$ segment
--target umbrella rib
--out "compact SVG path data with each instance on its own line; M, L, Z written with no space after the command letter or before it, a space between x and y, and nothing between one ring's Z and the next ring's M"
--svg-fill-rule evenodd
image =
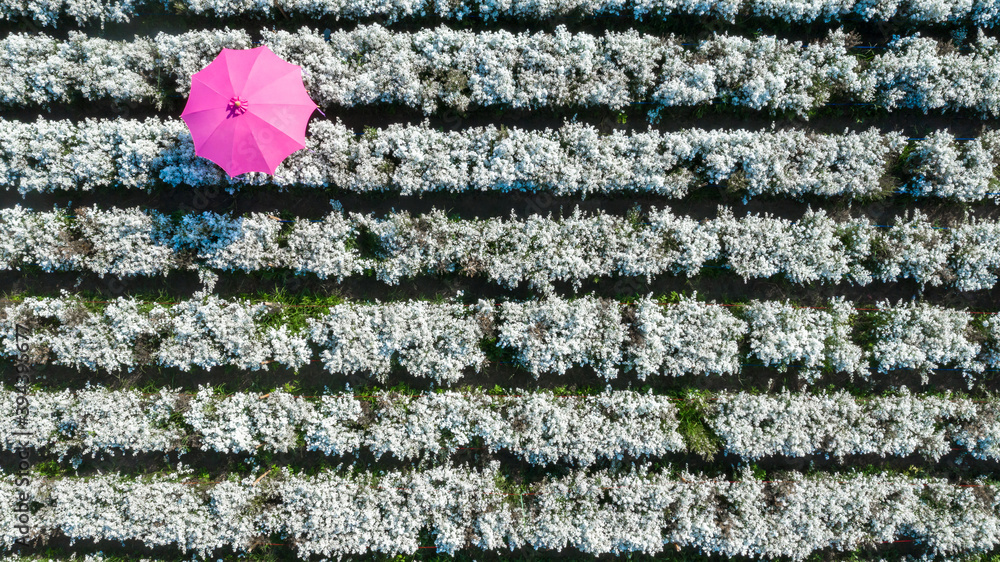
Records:
M222 128L221 122L208 136L203 139L201 143L201 148L212 144L212 139L219 133ZM228 173L228 169L223 165L216 162L219 166L223 168ZM231 166L233 162L231 153L230 161L229 159L228 165ZM196 145L196 155L198 148Z
M246 85L256 66L261 60L263 58L264 50L260 49L257 53L250 67L247 71L243 79L243 84L241 87L239 92L236 92L234 86L234 93L245 98L247 95L246 89Z
M275 103L259 102L254 104L255 106L266 105L294 106L297 107L313 107L318 105L314 102L307 103L298 104L300 103L290 103L292 102L286 103L283 102L279 103Z
M252 115L257 121L265 125L274 131L284 136L296 144L296 145L301 144L305 146L304 144L289 135L279 128L268 122L259 116L249 112L243 115L248 116ZM261 156L267 165L271 166L270 162L268 162L265 154L261 150ZM251 134L254 134L254 138L257 139L253 129L251 127ZM288 156L287 155L281 159L283 160ZM279 160L278 164L280 164Z
M198 82L214 92L227 99L233 96L227 96L227 94L220 92L207 82L200 77L193 75L192 78L193 80L197 80Z
M267 83L257 86L255 90L251 92L244 91L243 93L247 98L264 88L269 86L278 80L290 74L296 70L302 68L295 65L288 67L288 72L286 72L270 76L270 80ZM253 69L253 66L247 74L249 82L249 76ZM255 63L262 57L258 57L254 62Z
M184 115L189 116L208 111L219 111L220 108L216 107L212 107L185 113L187 114Z
M261 123L265 124L273 130L285 136L289 139L297 144L301 143L300 142L277 127L270 123L265 120L259 116L249 112L244 115L251 115Z
M230 166L235 166L235 153L236 147L235 138L238 136L239 122L238 120L234 125L233 137L234 141L232 144L230 158L229 162ZM228 169L226 173L233 177L233 174L229 174Z

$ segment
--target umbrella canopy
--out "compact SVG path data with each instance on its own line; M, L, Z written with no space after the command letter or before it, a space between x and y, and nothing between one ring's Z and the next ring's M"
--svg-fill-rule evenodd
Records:
M253 49L239 50L225 48L208 66L192 75L190 95L181 116L190 130L197 155L211 160L223 168L230 177L252 171L274 173L278 165L291 153L304 148L305 131L309 118L318 107L310 98L302 82L302 67L284 61L264 45Z

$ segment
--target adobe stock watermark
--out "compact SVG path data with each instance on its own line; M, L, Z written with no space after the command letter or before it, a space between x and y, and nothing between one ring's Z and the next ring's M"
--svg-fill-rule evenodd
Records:
M28 443L28 437L32 434L27 430L30 405L28 394L33 372L33 367L28 357L31 329L18 323L15 328L15 344L18 352L15 363L16 377L14 388L16 392L14 416L14 429L11 433L12 449L17 460L15 484L17 491L13 506L14 524L12 531L16 538L13 544L26 546L31 529L30 522L31 514L30 471L32 464L32 447Z

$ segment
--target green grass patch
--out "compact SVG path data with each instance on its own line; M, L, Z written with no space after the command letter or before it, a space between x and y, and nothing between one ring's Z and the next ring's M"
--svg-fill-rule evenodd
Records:
M721 441L705 421L708 416L708 400L710 393L703 391L690 391L684 396L685 400L677 402L678 431L684 439L688 451L697 454L710 463L721 449Z

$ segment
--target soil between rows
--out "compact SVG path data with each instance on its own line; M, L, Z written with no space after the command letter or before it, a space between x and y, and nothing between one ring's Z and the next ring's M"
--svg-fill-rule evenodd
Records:
M740 373L732 375L710 375L658 376L640 380L633 372L622 372L614 379L604 379L590 366L572 366L564 374L548 373L535 378L528 370L517 365L512 357L505 351L477 372L471 367L464 369L462 378L452 384L437 383L432 379L414 376L397 365L385 378L365 371L349 374L328 373L314 348L312 361L296 372L279 364L268 364L259 370L246 370L227 365L208 370L195 367L187 371L172 367L138 366L132 372L82 369L51 364L35 365L29 380L43 389L83 389L89 384L102 386L113 390L139 388L149 393L160 387L195 393L202 384L219 387L227 392L269 392L289 385L304 395L317 395L344 390L402 388L409 392L423 392L441 388L503 389L510 392L544 390L572 393L600 392L606 389L619 390L652 391L661 395L683 396L692 391L731 392L801 392L811 389L844 390L859 396L879 395L905 387L915 393L952 392L978 399L988 399L1000 392L1000 372L990 371L976 375L972 382L960 370L944 369L931 371L924 380L920 373L912 370L895 370L884 373L872 372L867 379L840 373L826 374L811 385L801 378L795 366L782 373L777 368L760 366L753 359L743 360ZM14 361L0 360L0 379L12 384L16 377Z
M891 303L916 299L942 306L978 312L996 312L1000 301L1000 284L989 290L957 291L949 287L922 286L910 279L892 283L875 282L861 287L849 283L797 285L778 275L772 278L746 280L725 269L703 268L701 274L692 278L667 274L656 276L648 283L644 277L606 277L585 280L577 291L569 282L554 282L555 294L566 297L589 294L603 298L632 299L648 295L697 294L699 299L721 303L741 303L755 299L789 301L801 306L826 306L832 297L844 297L860 308L871 308L884 301ZM544 293L528 287L525 281L513 290L481 277L468 277L457 274L425 275L404 279L397 285L390 285L364 275L351 276L338 284L335 279L320 280L314 274L298 275L288 269L249 274L238 272L221 272L212 293L227 298L252 298L256 300L275 300L274 295L279 291L288 298L309 297L337 297L358 302L452 299L462 290L464 302L473 303L482 298L497 301L524 301L543 297ZM38 296L58 296L63 289L86 294L96 300L133 296L143 300L171 302L190 298L203 287L194 271L175 271L165 276L120 278L109 275L103 277L87 272L65 272L26 274L16 271L0 272L0 288L11 294L21 293Z
M619 561L626 558L609 554L596 556L568 547L558 551L523 548L507 551L485 551L478 549L465 549L452 554L439 554L432 547L435 541L427 529L421 532L421 548L416 554L394 556L377 553L345 556L339 559L346 562L475 562L479 561L490 562L550 560L597 562ZM43 545L35 547L18 547L18 554L67 559L72 552L80 556L100 552L107 556L115 556L128 561L141 557L166 562L185 562L191 560L191 552L184 553L178 548L151 548L136 540L121 541L78 541L72 546L68 537L58 532ZM924 551L912 540L901 537L898 542L875 545L846 553L832 548L819 550L805 560L809 562L823 562L867 560L885 560L893 562L907 562ZM266 562L297 562L322 560L318 555L305 559L297 557L293 542L281 537L274 536L259 538L259 546L255 546L249 555L237 554L228 549L211 554L211 560ZM740 556L725 556L713 553L703 553L694 548L667 543L662 552L655 555L629 553L626 560L638 562L754 562L760 559ZM1000 551L996 549L984 556Z
M896 131L913 138L922 138L927 132L946 129L958 138L976 137L986 130L1000 128L1000 118L991 118L970 110L930 111L903 108L890 111L862 104L856 105L846 98L819 109L809 119L790 113L772 113L722 104L664 108L656 124L649 120L647 112L655 106L648 104L636 104L619 111L598 107L559 107L528 109L471 106L465 113L447 107L432 114L425 114L418 108L382 103L352 107L332 106L322 108L326 116L315 113L312 119L339 120L360 135L366 127L384 128L394 124L418 125L426 121L431 128L449 131L488 126L534 130L555 129L572 120L591 125L603 133L656 130L666 132L698 128L707 130L722 129L768 130L772 127L806 129L820 133L841 134L846 130L858 132L875 128L882 132ZM88 100L80 99L66 103L53 103L48 109L41 106L20 106L3 108L4 119L33 122L39 117L49 120L69 120L75 123L100 118L144 119L150 117L179 119L187 100L184 96L172 92L159 111L152 103L120 102L104 99Z
M245 188L229 193L224 186L162 188L151 192L136 190L108 190L19 194L15 191L0 192L0 204L9 207L20 205L36 211L49 211L56 207L70 210L95 205L103 209L136 207L168 214L177 213L196 214L208 211L235 216L258 212L289 220L294 218L320 220L333 211L332 201L340 202L345 212L384 217L397 211L416 215L439 210L463 220L497 218L509 220L512 215L522 220L534 215L556 218L570 216L577 208L588 217L599 213L624 217L637 208L645 215L654 209L670 209L672 213L701 220L717 218L719 207L728 207L737 218L749 215L768 215L795 221L799 219L810 209L825 211L827 215L838 220L866 217L875 224L892 225L897 217L909 216L918 210L941 226L962 223L967 215L979 219L1000 220L1000 205L992 200L964 203L938 198L917 198L901 195L870 201L852 200L848 198L810 196L797 200L774 196L757 196L744 201L742 192L731 192L725 184L699 187L680 200L649 194L618 193L609 195L560 196L545 192L500 192L430 193L404 196L395 191L363 194L335 189L305 188Z
M885 45L896 35L903 36L917 34L946 41L953 39L952 29L958 28L967 30L967 41L974 41L979 28L988 36L996 36L999 32L994 28L979 27L963 22L931 24L908 21L904 18L894 18L887 21L867 21L853 14L835 21L789 22L774 18L739 15L731 23L710 15L671 14L667 16L647 15L640 20L630 15L570 13L537 18L503 17L487 20L477 13L470 14L460 20L431 14L427 16L402 16L394 23L382 14L358 19L338 18L334 15L312 16L274 10L271 16L256 13L234 16L217 16L213 12L198 14L175 8L166 10L152 2L138 8L128 22L88 23L80 26L72 17L61 16L55 26L43 26L28 18L0 22L0 35L16 32L39 32L65 40L71 31L78 31L90 36L116 40L130 40L136 36L154 36L160 32L176 34L197 30L217 28L246 29L256 41L261 38L260 30L264 28L294 32L305 26L318 31L352 30L362 25L379 24L394 31L413 32L440 26L477 32L503 30L513 33L553 32L561 25L571 32L603 35L605 31L623 32L634 28L638 33L662 36L674 35L692 43L705 39L716 33L751 37L758 34L770 34L786 40L808 42L823 38L831 31L842 28L859 36L864 46Z
M32 467L41 467L47 477L83 477L114 473L130 477L140 477L155 473L176 472L179 462L195 470L190 480L219 481L234 473L240 477L257 476L274 467L286 467L310 475L325 471L363 470L368 472L424 470L439 466L459 468L484 469L495 461L500 463L502 473L516 484L539 483L547 477L557 478L580 472L593 473L601 470L626 471L634 464L647 464L665 471L685 471L708 478L743 479L747 468L753 470L757 478L768 480L798 479L804 474L831 473L904 474L910 477L941 478L954 485L975 484L978 479L1000 473L1000 462L975 459L955 444L955 450L938 460L928 459L916 454L906 456L850 455L838 458L819 454L800 457L771 456L752 461L733 455L724 455L721 449L710 459L694 453L673 453L655 456L624 456L619 460L602 459L587 467L580 467L564 461L546 465L532 464L506 450L491 453L478 442L460 451L403 460L388 453L380 458L367 450L351 455L330 455L301 448L284 453L267 452L256 455L225 453L196 450L180 455L177 451L141 453L117 450L114 454L81 455L79 467L73 468L72 458L81 452L77 449L71 450L61 462L58 454L32 449L31 461ZM15 473L20 459L14 452L0 450L0 472Z

